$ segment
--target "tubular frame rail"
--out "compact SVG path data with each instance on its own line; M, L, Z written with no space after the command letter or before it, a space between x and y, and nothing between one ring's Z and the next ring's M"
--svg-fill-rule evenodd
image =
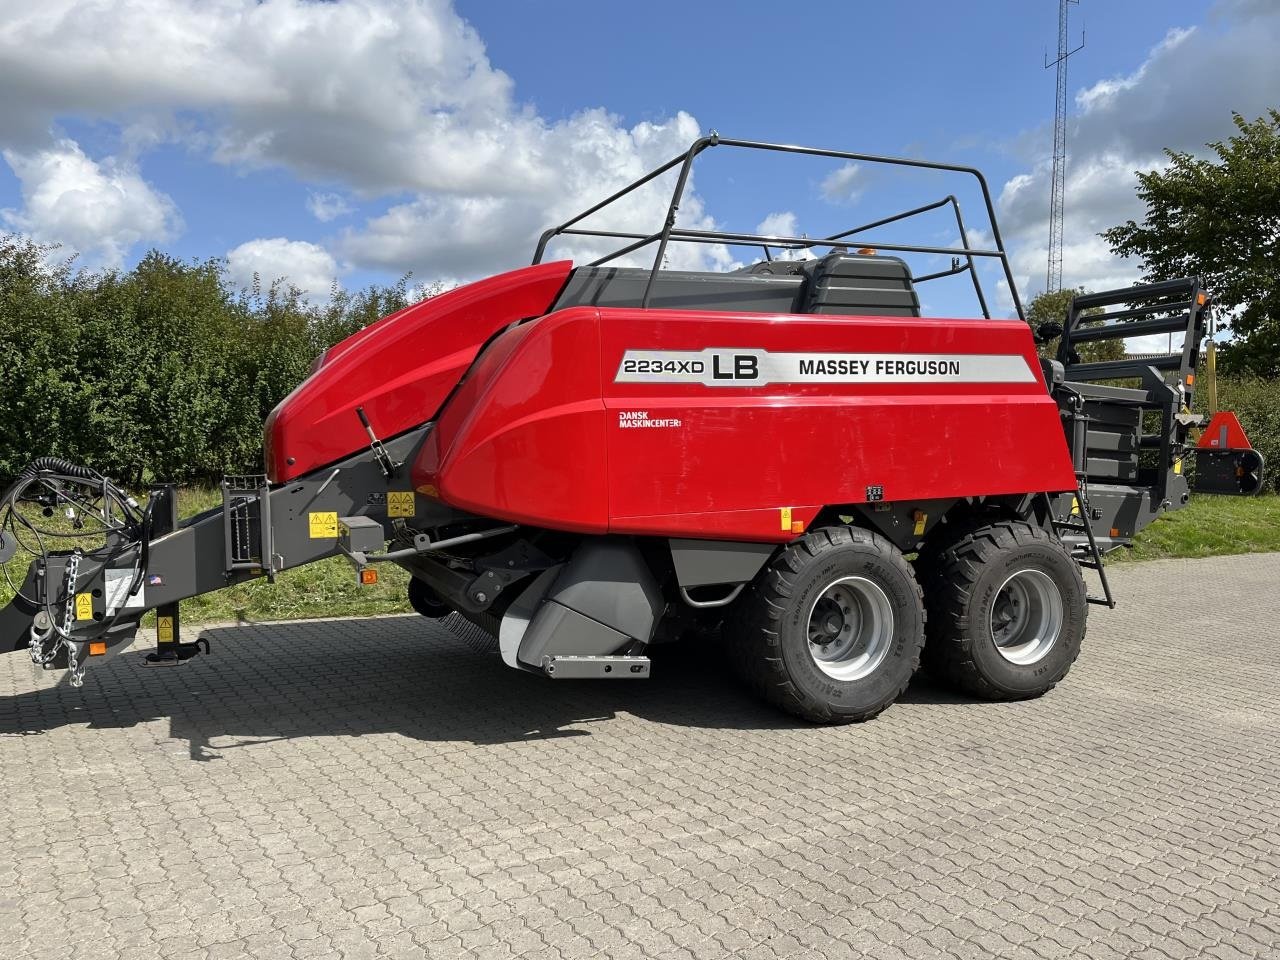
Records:
M1188 406L1191 400L1202 338L1207 329L1210 301L1197 278L1191 277L1078 296L1072 300L1061 337L1057 359L1063 363L1069 380L1086 381L1140 377L1144 368L1177 372L1186 389ZM1072 359L1075 346L1081 343L1133 337L1160 333L1183 334L1182 350L1168 354L1110 361L1083 363ZM1103 307L1105 312L1089 315L1085 312Z
M949 247L895 244L858 240L860 246L878 251L952 256L952 268L913 279L916 283L969 272L984 318L991 316L976 268L976 257L999 260L1019 319L1026 319L1000 233L990 189L983 174L977 168L928 161L763 142L722 138L716 133L696 140L685 152L561 224L548 229L540 236L532 263L540 263L551 240L558 236L579 236L616 239L630 242L590 264L600 265L656 243L657 247L640 306L648 308L653 285L671 241L760 247L770 259L770 247L793 250L840 246L859 233L951 205L960 232L961 246ZM823 238L772 236L746 233L684 229L675 227L676 216L698 154L717 146L812 156L964 174L975 178L981 190L996 249L978 249L970 246L958 200L953 196ZM584 229L575 225L678 166L679 172L662 229L648 234L620 231Z

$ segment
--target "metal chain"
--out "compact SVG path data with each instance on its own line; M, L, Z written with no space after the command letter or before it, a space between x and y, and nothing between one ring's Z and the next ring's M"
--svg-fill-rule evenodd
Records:
M33 663L37 665L45 665L53 660L61 646L61 640L56 634L51 625L43 635L37 635L35 625L33 622L31 636L29 640L29 654Z
M77 547L73 552L68 564L67 579L67 597L65 606L61 641L68 653L68 675L71 686L77 688L82 686L85 666L83 662L77 662L77 647L71 640L71 632L75 618L76 582L81 553Z
M75 614L76 583L81 554L78 548L73 551L68 563L66 574L66 601L62 627L60 633L64 640L69 639L73 626Z
M61 627L52 622L52 618L48 617L49 626L44 634L38 636L34 622L29 642L29 652L32 662L38 665L45 665L53 661L62 647L68 640L74 619L75 590L81 556L80 550L76 549L70 556L65 570L64 587L67 597Z
M85 665L83 661L77 661L77 652L73 644L64 640L63 642L66 646L68 650L68 675L71 687L80 688L83 684L83 680L85 669Z

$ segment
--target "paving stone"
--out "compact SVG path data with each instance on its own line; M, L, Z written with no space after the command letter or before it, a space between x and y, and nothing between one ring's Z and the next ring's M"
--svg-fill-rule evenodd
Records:
M912 958L1273 958L1280 954L1280 554L1113 566L1117 611L1093 608L1083 656L1059 688L1035 702L980 703L917 680L900 703L869 724L817 729L761 706L723 674L712 650L667 651L646 683L552 683L504 668L491 643L414 616L205 628L214 652L171 672L140 669L141 649L91 668L80 691L16 654L0 656L0 954L5 960L217 957L424 958Z

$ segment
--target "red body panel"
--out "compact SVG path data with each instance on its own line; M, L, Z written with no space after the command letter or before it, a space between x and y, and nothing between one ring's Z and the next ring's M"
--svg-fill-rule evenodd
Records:
M1075 479L1056 405L1045 390L1029 328L1020 321L784 316L577 307L525 325L495 341L445 411L412 474L415 485L461 508L497 518L574 531L781 541L794 537L794 524L806 525L824 505L867 502L869 487L879 487L885 501L919 501L955 497L1073 490ZM710 348L813 354L996 356L1018 368L1018 382L797 382L722 386L698 382L620 383L615 381L625 351L700 351Z
M498 330L516 320L545 314L567 280L571 264L565 260L516 270L468 285L399 311L358 332L327 351L310 376L272 411L265 424L266 470L272 482L284 482L354 453L369 443L354 409L362 405L380 438L391 437L430 419L473 361L482 344Z
M486 351L440 417L412 470L412 482L420 492L436 495L453 506L484 515L546 527L590 533L606 533L609 519L607 458L604 408L601 396L597 310L574 307L507 332Z

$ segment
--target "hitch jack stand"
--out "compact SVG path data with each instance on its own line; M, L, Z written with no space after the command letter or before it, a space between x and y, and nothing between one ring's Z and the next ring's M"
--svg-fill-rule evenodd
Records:
M209 642L201 637L192 643L182 643L180 637L180 617L179 604L175 602L156 607L156 650L145 658L144 667L168 667L179 666L202 650L206 655L210 653ZM176 489L174 484L159 484L152 488L152 496L156 501L153 507L153 523L150 536L159 536L172 532L178 526L178 515Z
M207 656L211 653L208 639L198 638L193 642L185 643L180 640L180 622L179 607L177 603L160 606L156 610L156 650L145 657L144 667L174 667L183 665L186 661L203 651Z

